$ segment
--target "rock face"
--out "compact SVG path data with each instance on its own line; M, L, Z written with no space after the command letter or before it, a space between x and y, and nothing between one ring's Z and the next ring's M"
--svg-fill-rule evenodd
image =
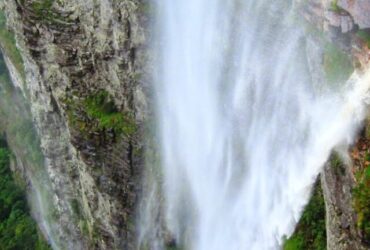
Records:
M370 28L370 2L367 0L339 0L337 3L339 7L350 13L350 14L354 21L359 27L361 29L363 29Z
M52 235L61 249L135 249L135 209L137 205L143 164L143 125L150 111L148 106L148 71L146 67L149 53L145 45L148 35L146 30L148 3L143 0L4 0L3 7L7 17L9 28L14 31L24 62L26 77L25 87L19 85L29 100L34 123L40 137L42 150L45 157L45 167L51 182L50 192L56 215L54 221L61 227ZM331 0L295 0L306 4L303 13L307 20L336 40L364 66L368 63L370 55L365 46L354 35L358 29L370 28L370 2L366 0L337 0L338 9L333 9ZM340 165L339 171L328 164L322 176L322 184L326 201L327 215L328 249L362 249L355 225L355 215L351 205L351 189L353 182L350 165ZM312 40L307 40L306 49L313 81L319 83L323 81L322 60L322 49ZM19 78L15 68L11 67L13 78ZM316 83L318 91L321 85Z
M324 194L326 210L327 248L330 250L346 250L369 249L364 245L362 236L357 224L358 217L353 206L354 202L353 191L356 181L354 174L356 167L353 160L349 158L344 162L334 153L326 165L321 176L321 183ZM369 65L369 50L367 41L361 40L357 35L357 30L369 28L370 20L370 2L365 0L340 0L336 1L326 0L309 0L303 9L303 13L306 19L325 35L329 40L346 53L351 56L354 65L359 69L367 68ZM326 52L320 51L319 47L315 49L315 41L310 41L307 45L308 60L313 81L323 81L322 63L319 59L321 54Z
M41 147L45 157L46 167L52 185L53 203L56 215L55 222L61 225L55 236L60 248L69 249L135 249L135 208L140 187L139 182L143 164L141 134L143 122L146 116L147 108L144 84L139 76L145 72L143 46L145 35L143 13L145 5L136 0L109 1L79 0L68 1L30 0L5 0L4 5L9 27L16 33L17 42L25 63L26 81L26 93L29 97L34 122L41 140Z
M356 225L356 216L352 205L353 201L351 192L354 185L354 177L352 176L351 165L342 163L336 154L334 154L330 162L327 163L322 174L321 179L325 201L326 211L327 245L327 249L344 250L356 250L367 249L361 244L361 240Z

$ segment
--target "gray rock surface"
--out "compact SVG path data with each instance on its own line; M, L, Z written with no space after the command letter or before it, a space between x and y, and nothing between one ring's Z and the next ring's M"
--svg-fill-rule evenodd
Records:
M352 206L352 197L351 190L354 184L354 180L351 174L351 166L343 163L335 166L328 162L325 166L321 176L321 181L324 195L326 211L327 245L328 250L364 250L366 249L361 243L356 226L356 219L354 210Z
M140 189L140 179L143 163L142 146L142 125L147 115L147 101L144 80L140 77L145 70L146 51L144 45L146 37L144 27L146 20L143 16L143 3L136 0L108 1L80 0L56 1L50 6L43 6L41 11L34 7L41 1L4 0L4 5L9 27L16 33L17 42L25 64L26 86L34 122L41 140L41 146L45 159L47 171L51 181L51 190L47 190L53 195L53 205L58 216L55 222L61 226L56 236L61 249L135 249L135 209ZM119 134L98 127L82 108L81 104L88 97L100 91L106 91L114 103L116 109L124 115L129 114L134 131L129 134ZM76 119L79 125L74 124Z
M366 0L338 0L338 6L348 12L353 18L355 23L358 24L360 29L363 29L370 28L370 1Z
M10 26L16 34L17 42L25 63L26 81L24 93L28 96L35 125L41 140L42 150L46 160L46 169L51 181L50 193L53 197L53 204L58 214L56 221L60 226L57 236L60 240L60 248L71 249L135 249L135 211L141 186L141 174L143 167L143 125L149 114L147 62L150 58L145 42L149 39L145 27L148 21L147 3L139 0L55 0L53 5L44 7L41 12L33 7L40 0L4 0L3 4ZM345 174L339 175L328 163L322 176L322 184L326 201L327 215L328 249L338 250L345 249L362 249L354 227L355 223L351 203L350 190L352 183L349 166L345 166ZM328 26L344 33L351 33L357 24L361 28L370 28L370 0L339 0L338 4L344 11L336 12L330 9L331 0L308 0L308 5L303 14L316 27L325 31ZM86 98L103 90L109 94L119 112L131 115L136 129L132 134L118 134L113 131L99 128L81 105ZM313 40L308 40L306 46L309 67L317 91L321 91L319 83L323 80L321 49ZM19 77L13 66L13 78Z

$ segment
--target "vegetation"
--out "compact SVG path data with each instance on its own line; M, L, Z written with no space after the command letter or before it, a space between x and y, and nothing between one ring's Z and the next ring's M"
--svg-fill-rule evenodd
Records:
M366 168L362 171L358 173L356 177L358 182L356 186L353 190L354 203L354 207L357 213L357 225L361 232L363 237L364 241L370 243L370 164L367 164ZM370 162L370 155L368 152L366 156L368 162Z
M311 199L309 203L306 207L299 222L293 235L289 239L285 241L283 248L285 250L326 250L326 238L325 215L325 207L323 195L321 187L318 181L315 186L314 192Z
M44 14L49 15L49 13L51 10L52 5L54 1L55 0L40 0L32 2L32 8L35 14L40 17L46 15Z
M337 152L333 152L330 159L330 164L332 168L333 168L337 176L343 176L345 173L345 168L341 159Z
M56 0L37 0L33 2L32 1L31 6L30 6L36 18L41 21L44 22L52 23L57 20L63 20L63 18L60 14L60 13L53 9L53 4Z
M49 206L51 198L47 188L47 173L44 167L44 161L40 146L40 142L35 131L29 111L30 107L24 98L21 92L12 85L3 57L0 52L0 131L6 131L8 141L16 153L18 158L26 165L29 170L33 172L43 187L40 191L45 208ZM46 244L41 241L42 237L38 233L36 225L28 214L28 210L23 190L26 186L22 177L16 174L11 178L10 171L1 164L2 168L0 172L0 213L2 214L0 220L0 249L49 249ZM0 150L4 153L5 143L1 139ZM29 244L29 247L20 246L22 238L24 238L25 244ZM7 163L9 159L1 156L2 161ZM9 203L3 202L2 198L5 198ZM37 245L32 245L32 240ZM6 150L8 157L10 153ZM44 210L49 212L50 208ZM27 237L32 238L27 241Z
M123 132L128 135L135 132L136 128L132 119L129 114L124 115L117 110L114 103L109 96L108 92L104 91L100 91L93 95L89 96L85 101L86 110L88 115L93 118L99 120L99 127L102 129L107 129L111 128L115 130L115 131L119 133Z
M356 34L357 36L358 37L366 44L369 49L370 47L370 31L368 30L362 29L364 30L358 30Z
M136 130L136 125L134 120L131 114L119 112L114 103L111 97L107 91L101 90L88 96L83 100L68 99L66 102L67 106L68 106L67 111L68 118L73 126L79 128L80 131L93 131L94 129L86 129L94 123L96 127L94 128L100 130L113 130L117 135L122 133L128 136L133 134ZM90 123L85 122L80 119L79 111L85 113L94 122Z
M331 3L331 10L335 12L340 12L341 10L341 9L338 5L338 0L333 0Z
M367 121L361 137L351 151L351 157L353 161L353 170L355 177L355 185L352 191L353 202L353 206L357 216L357 226L363 241L365 244L370 245L370 122Z
M361 234L364 243L370 246L370 123L368 120L363 135L359 141L353 149L351 153L352 158L354 162L354 168L355 172L356 184L352 191L354 208L356 212L357 216L357 226Z
M51 248L46 244L37 228L36 224L30 216L26 198L22 190L14 181L9 167L10 163L10 153L6 146L5 140L1 138L0 141L0 249L9 250L21 250L26 249L35 250L46 250Z
M23 62L22 56L21 55L16 45L16 41L13 33L8 30L6 26L6 18L4 12L0 10L0 43L3 49L5 50L6 54L9 58L17 70L23 78L24 80L25 76Z
M345 82L347 80L354 70L353 66L350 59L348 55L346 54L340 49L331 43L326 43L324 50L324 69L326 78L329 84L333 84L332 85Z

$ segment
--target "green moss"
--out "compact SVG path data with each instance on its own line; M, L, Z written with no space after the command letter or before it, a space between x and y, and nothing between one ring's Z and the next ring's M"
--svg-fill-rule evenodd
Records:
M36 14L41 16L42 15L50 11L51 8L54 1L55 0L39 0L37 1L33 1L31 5L33 10Z
M346 54L340 49L331 43L326 43L324 50L324 70L327 82L330 84L335 86L348 80L348 79L353 72L354 68L348 55Z
M23 61L22 57L16 45L16 42L14 34L7 29L6 24L6 18L4 12L0 10L0 43L6 54L9 58L23 79L25 79L25 75Z
M283 248L285 250L326 250L326 238L325 215L325 205L322 190L319 182L317 182L314 190L313 194L309 203L306 207L298 224L294 233L290 238L285 241Z
M79 227L81 231L84 235L89 236L90 232L88 222L85 220L80 220L79 223Z
M95 94L90 96L86 99L84 103L86 108L87 114L91 117L98 120L99 128L104 129L114 129L118 133L125 133L126 135L130 135L134 133L136 129L135 123L132 116L127 113L125 114L119 113L112 99L106 91L100 91Z
M56 12L53 10L52 6L54 2L54 0L38 0L31 3L31 7L36 17L37 18L43 21L52 21L56 19L60 19L60 15Z
M114 103L112 98L107 91L101 90L91 94L84 99L77 99L70 98L66 100L68 120L73 127L84 133L90 132L96 130L113 130L116 135L125 134L123 135L129 136L133 135L137 129L133 114L119 112ZM86 122L80 118L84 116L89 117L93 122Z
M71 200L70 204L72 211L75 216L79 218L81 215L80 207L79 204L78 200L74 199L72 200Z

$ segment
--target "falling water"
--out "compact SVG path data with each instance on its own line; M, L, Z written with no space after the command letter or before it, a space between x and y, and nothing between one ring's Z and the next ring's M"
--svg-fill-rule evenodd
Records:
M197 250L276 249L280 247L283 236L291 234L304 206L308 200L312 184L334 147L351 143L365 112L363 105L368 94L369 75L359 80L355 77L342 88L319 92L311 80L304 51L305 42L304 32L298 27L292 6L285 0L237 0L233 1L213 0L157 0L157 20L159 63L156 79L156 85L159 131L163 177L162 189L164 193L165 224L178 243Z
M54 218L56 215L55 210L52 206L52 194L50 190L51 184L48 174L44 165L45 161L41 150L37 133L33 125L26 92L22 90L23 82L20 77L17 77L17 72L14 66L9 59L0 52L0 122L1 130L5 131L9 145L15 157L17 166L16 169L17 173L24 178L24 182L27 183L27 196L30 206L32 215L37 222L42 232L53 249L60 249L60 240L57 235L60 229Z

